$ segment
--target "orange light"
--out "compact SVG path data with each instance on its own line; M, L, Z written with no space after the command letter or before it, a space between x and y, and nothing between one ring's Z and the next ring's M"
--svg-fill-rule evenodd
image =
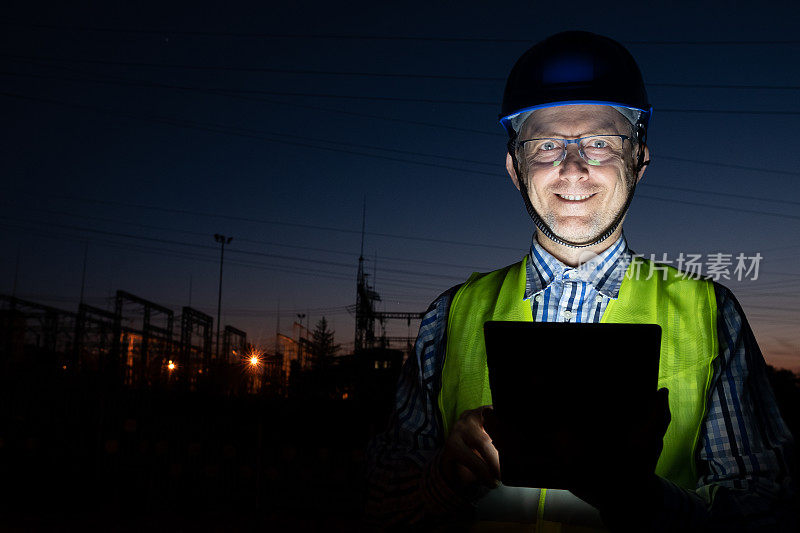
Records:
M250 348L246 354L242 354L243 356L242 363L246 366L255 371L259 368L262 362L261 360L262 352L256 348Z
M168 363L168 368L170 371L174 370L176 365L175 365L173 361L170 360Z

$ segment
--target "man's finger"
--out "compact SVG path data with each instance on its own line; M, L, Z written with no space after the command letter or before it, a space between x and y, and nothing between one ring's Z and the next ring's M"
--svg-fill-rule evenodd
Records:
M492 486L494 479L489 466L479 453L468 442L464 440L465 435L458 435L451 441L451 450L453 459L456 464L467 468L475 477L481 483L488 486Z
M465 440L466 445L472 449L477 456L479 456L487 468L489 476L493 479L487 480L491 483L499 479L500 475L499 460L499 456L497 450L492 442L491 438L486 431L481 428L478 433L470 433Z
M499 478L499 457L490 437L484 428L487 415L491 416L491 406L485 406L463 412L456 423L451 436L454 456L457 456L460 463L469 468L480 482L488 486L493 486Z

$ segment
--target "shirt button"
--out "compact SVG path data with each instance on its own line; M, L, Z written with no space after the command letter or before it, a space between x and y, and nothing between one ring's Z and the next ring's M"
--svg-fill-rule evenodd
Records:
M573 312L567 310L563 312L565 318L569 320L570 319L573 317Z
M536 295L534 299L535 299L536 302L541 303L543 300L543 296L541 294L537 294L539 295Z
M597 295L596 300L598 302L602 302L603 300L603 296L601 295Z

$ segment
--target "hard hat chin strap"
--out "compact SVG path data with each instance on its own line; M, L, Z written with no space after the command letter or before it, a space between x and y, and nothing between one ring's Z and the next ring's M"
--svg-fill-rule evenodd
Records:
M549 239L558 244L572 248L586 248L601 243L610 237L617 229L621 223L628 209L633 197L635 189L635 184L631 187L624 205L613 222L609 225L603 233L591 241L579 243L579 242L568 241L557 236L538 214L533 207L529 199L527 188L524 183L520 180L520 190L527 210L532 220L538 229Z

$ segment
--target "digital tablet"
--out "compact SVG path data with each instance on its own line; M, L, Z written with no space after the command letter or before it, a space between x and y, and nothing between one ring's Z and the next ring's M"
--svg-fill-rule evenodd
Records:
M499 453L502 483L509 486L566 488L581 466L603 460L602 449L609 449L635 417L645 416L652 403L657 386L661 336L661 327L653 324L548 323L488 321L484 326L488 370L496 423L489 432Z

